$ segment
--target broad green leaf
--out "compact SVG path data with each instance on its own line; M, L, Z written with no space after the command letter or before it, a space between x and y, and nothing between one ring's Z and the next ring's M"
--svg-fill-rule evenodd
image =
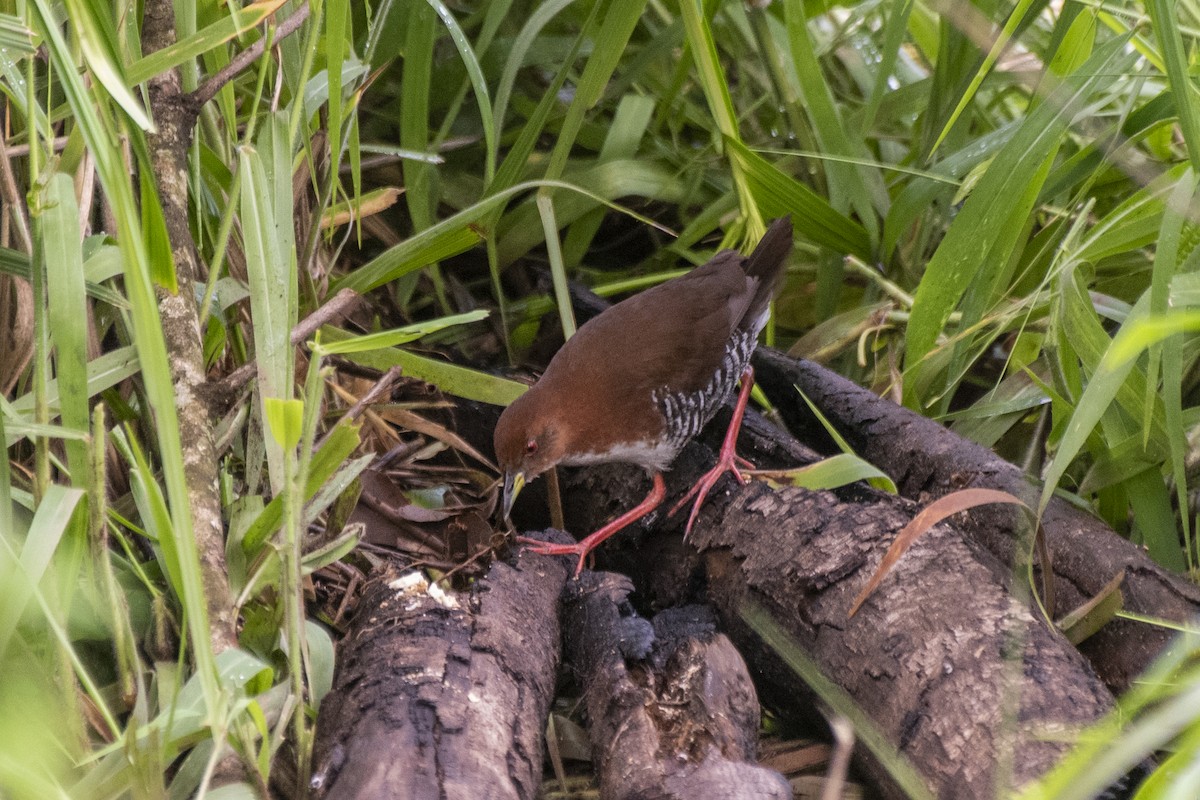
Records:
M49 290L47 298L50 337L55 349L54 360L61 418L65 427L80 431L88 431L90 421L87 359L88 313L86 303L83 258L80 243L79 211L75 198L74 185L69 176L58 173L51 177L45 191L42 211L36 220L36 230L43 240L39 251L45 255L44 269ZM73 484L83 488L89 485L90 460L87 446L81 440L67 440L65 445Z
M785 470L770 470L755 474L759 477L764 477L775 483L796 486L813 490L824 490L837 488L859 481L880 481L886 486L888 491L894 494L897 492L895 485L888 475L858 456L848 453L841 453L803 467Z
M308 684L312 693L312 703L317 706L332 687L335 664L335 651L332 639L327 629L309 619L305 620L306 632L305 638L308 646Z
M382 371L401 365L406 376L433 384L446 393L466 399L506 406L527 390L526 385L490 374L397 349L390 349L351 354L348 360ZM327 342L337 342L350 338L351 334L328 326L322 328L322 339Z
M488 316L489 311L481 309L475 311L434 320L379 333L357 336L334 343L321 344L316 347L322 355L343 355L389 348L416 340L436 331L481 320Z
M275 442L285 451L293 450L300 441L302 430L302 421L304 406L302 401L294 398L286 400L269 396L263 398L265 420Z

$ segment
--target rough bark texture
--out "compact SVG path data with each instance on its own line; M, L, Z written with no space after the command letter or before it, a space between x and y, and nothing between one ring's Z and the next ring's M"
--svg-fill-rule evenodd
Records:
M798 386L860 454L893 477L903 495L921 503L966 487L986 487L1011 492L1036 506L1038 491L1017 467L934 422L879 397L813 363L793 360L775 351L760 349L755 359L758 380L793 432L816 446L829 439L794 388ZM1200 588L1152 562L1143 549L1116 534L1100 520L1060 499L1053 499L1044 514L1043 525L1051 551L1059 614L1065 613L1097 593L1114 576L1124 572L1123 595L1127 610L1182 622L1200 615ZM1109 687L1119 694L1172 639L1171 631L1116 618L1080 647ZM1010 509L996 506L974 509L960 529L1005 564L1011 563L1019 516Z
M568 586L565 625L569 661L583 685L593 757L603 800L691 800L695 798L722 798L728 800L783 800L792 796L791 788L782 775L754 764L760 715L758 700L744 662L726 636L715 631L715 621L706 607L693 606L663 611L650 622L629 612L627 596L634 586L624 575L587 572Z
M225 545L218 481L219 461L212 435L211 417L202 393L206 383L198 312L193 285L200 275L198 259L188 225L187 155L198 111L182 91L178 69L163 72L148 81L150 104L159 131L147 137L152 165L176 267L178 290L175 294L159 289L158 295L163 334L167 347L176 399L181 440L188 444L184 449L184 464L194 531L204 580L212 642L217 653L237 645L236 626L224 555ZM149 0L144 7L142 43L146 56L174 43L174 12L171 0Z
M668 605L701 596L717 607L722 626L750 663L764 702L791 715L805 714L811 696L802 682L750 630L740 614L746 599L765 607L832 679L841 685L915 764L938 796L949 798L990 797L1009 764L1016 784L1040 775L1070 748L1069 738L1053 735L1095 720L1111 707L1112 696L1079 653L1008 591L1009 569L951 525L938 525L918 542L854 619L846 612L896 533L916 511L913 503L858 486L836 493L771 488L757 483L729 494L714 492L700 517L690 543L700 552L698 569L690 570L668 554L672 546L662 533L679 531L681 520L661 518L652 523L660 532L624 565L655 605ZM568 524L584 532L600 521L610 503L622 505L645 490L638 470L607 468L569 474L564 482ZM748 416L740 451L765 467L802 457L805 451L755 415ZM695 443L683 455L668 487L680 492L711 458ZM885 789L890 784L882 769L867 760L865 766Z
M340 644L333 689L321 703L314 753L315 796L343 799L438 798L445 800L504 800L534 797L542 779L543 729L554 690L559 654L559 595L568 575L566 566L522 552L512 565L500 561L469 591L439 601L423 583L405 593L394 570L372 581L361 600L350 632Z

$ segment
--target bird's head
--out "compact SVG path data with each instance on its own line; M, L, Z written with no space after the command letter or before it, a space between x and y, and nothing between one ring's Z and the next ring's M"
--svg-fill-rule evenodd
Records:
M566 444L561 423L540 401L542 397L535 387L512 403L501 415L494 432L494 446L498 464L503 474L504 482L502 508L504 519L508 520L514 500L525 484L560 462L566 454Z

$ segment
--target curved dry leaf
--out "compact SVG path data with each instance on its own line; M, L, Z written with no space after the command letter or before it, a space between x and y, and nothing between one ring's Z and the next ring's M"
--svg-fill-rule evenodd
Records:
M1032 512L1028 505L1016 496L1004 491L982 488L969 488L952 493L937 499L920 511L899 533L877 569L851 606L848 617L852 617L876 589L902 556L922 534L941 521L954 514L982 505L998 503L1018 505ZM1049 574L1048 549L1039 546L1039 554L1042 559L1044 581ZM1047 583L1044 587L1049 606L1053 606ZM1036 538L1044 542L1039 525Z

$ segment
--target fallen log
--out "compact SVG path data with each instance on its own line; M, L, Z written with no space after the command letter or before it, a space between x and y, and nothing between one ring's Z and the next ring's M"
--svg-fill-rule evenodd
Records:
M393 567L367 584L349 633L339 645L334 685L321 704L314 748L313 795L337 800L437 797L453 800L526 800L535 796L543 775L543 729L555 686L560 649L559 595L567 577L567 567L521 552L512 564L498 561L469 591L446 596L413 571L402 575Z
M754 764L760 720L760 706L744 663L729 639L715 630L715 620L707 608L694 606L663 611L652 622L623 612L633 585L625 576L587 571L567 588L564 616L568 661L583 687L593 759L603 800L691 800L695 798L722 798L726 800L784 800L793 794L784 776Z
M951 525L939 524L923 536L853 620L846 617L852 600L874 570L893 536L916 512L913 503L859 485L829 493L754 485L728 493L713 492L692 533L690 563L679 547L682 520L661 515L640 527L657 530L630 558L621 558L622 545L640 537L619 536L601 548L602 563L621 564L654 607L701 599L714 604L722 626L750 664L764 703L793 718L809 713L813 695L774 651L765 647L741 616L747 599L768 610L830 678L847 691L918 770L937 797L992 797L997 785L1018 785L1042 774L1071 747L1070 732L1100 718L1113 705L1113 697L1076 650L1008 590L1010 570ZM585 532L601 522L609 505L622 505L644 495L646 479L638 470L615 467L568 472L562 481L568 525ZM761 466L784 466L803 454L805 449L755 415L748 415L740 450ZM713 457L695 442L680 458L667 486L679 494ZM889 796L901 796L879 764L867 758L862 765Z
M1010 492L1036 508L1039 489L1014 465L935 422L879 397L815 363L794 360L776 351L760 347L754 361L758 381L794 435L817 448L832 445L824 429L797 392L798 387L860 455L893 477L902 495L922 503L967 487L985 487ZM1051 553L1059 615L1068 612L1100 592L1113 577L1124 573L1124 608L1138 613L1185 623L1200 614L1200 588L1152 561L1143 549L1114 533L1104 522L1058 497L1047 508L1041 521ZM1174 636L1170 630L1116 618L1079 646L1103 680L1116 694L1124 691ZM973 509L960 529L1005 565L1012 565L1015 544L1020 538L1021 517L1010 508L993 506Z

